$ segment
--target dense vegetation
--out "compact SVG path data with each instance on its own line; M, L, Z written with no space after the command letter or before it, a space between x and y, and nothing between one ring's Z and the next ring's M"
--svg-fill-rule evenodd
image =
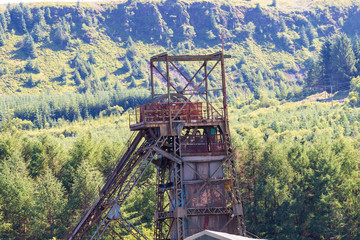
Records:
M360 238L359 225L359 177L359 109L351 109L337 104L331 108L331 103L317 103L303 102L301 103L287 103L280 106L276 105L266 109L251 110L252 105L244 107L233 121L233 138L238 146L238 154L240 161L241 180L245 205L248 230L268 239L356 239Z
M281 5L286 1L269 1L264 4L256 4L251 1L238 1L227 3L167 0L162 2L130 1L116 5L104 4L28 4L9 5L0 9L0 239L43 239L62 238L87 208L115 162L118 154L129 136L128 117L133 107L148 101L148 60L151 55L167 51L175 54L208 53L220 50L219 33L224 33L226 51L234 57L227 62L232 139L239 157L238 168L245 206L247 230L263 238L274 239L360 239L360 219L359 132L360 74L359 7L355 4L339 6L321 4L290 11ZM152 233L154 186L154 172L151 168L125 204L124 214L146 232ZM194 74L195 68L180 66L189 75ZM210 82L214 88L218 85L216 72ZM163 82L159 80L155 82L157 90L163 88ZM326 90L325 97L320 97L319 91ZM315 102L318 97L325 102Z

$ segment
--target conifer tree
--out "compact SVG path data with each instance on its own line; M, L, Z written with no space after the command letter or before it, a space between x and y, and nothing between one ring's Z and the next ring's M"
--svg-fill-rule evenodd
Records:
M60 77L61 80L64 85L68 84L67 83L68 78L67 77L67 73L65 67L63 67L62 70Z
M353 40L353 45L352 43L353 49L353 50L355 58L355 67L357 71L356 74L358 77L360 74L360 39L358 35L357 34Z
M8 69L5 64L0 64L0 76L8 73ZM0 114L0 119L2 119L1 116Z
M331 39L326 39L326 40L321 49L320 54L320 67L321 77L321 81L320 83L324 85L330 85L330 83L332 80L333 65L332 58L332 44L330 40Z
M46 7L45 10L45 19L48 24L50 24L52 19L51 14L51 12L50 7Z
M63 25L62 23L58 23L56 27L56 29L54 35L54 41L58 44L62 46L66 46L70 40L70 36L66 29Z
M5 33L2 27L1 26L0 24L0 47L5 45Z
M309 45L309 40L304 26L302 26L300 32L300 38L303 46L307 48L308 48L310 44Z
M8 26L7 22L4 12L1 12L0 15L0 25L3 29L5 32L7 29L7 24Z
M51 239L55 237L60 237L65 229L62 219L65 213L65 208L67 204L67 200L65 197L65 190L61 183L53 174L50 170L47 170L42 178L41 177L37 186L37 191L35 196L36 202L36 209L38 213L38 217L34 219L34 224L39 230L34 235L41 239Z
M83 210L87 208L90 201L96 196L98 189L99 184L102 183L102 177L100 172L95 169L86 161L82 161L79 166L74 175L74 183L72 187L72 192L71 201L69 202L71 209L74 209L76 214L80 214Z
M27 86L30 87L35 87L36 86L36 82L34 80L32 75L31 74L27 82Z
M122 85L121 81L118 79L117 79L114 85L114 89L117 90L121 90L123 88Z
M35 42L40 42L44 40L45 36L45 35L44 31L40 25L41 24L36 23L35 24L32 31L32 36Z
M350 79L354 76L356 71L355 64L356 63L355 58L350 39L344 34L341 34L335 37L333 46L332 51L333 55L334 77L335 82L333 83L336 89L344 89L344 88L348 89L350 85Z
M11 19L12 23L20 34L23 34L27 32L26 23L24 18L24 14L22 8L18 5L16 5L11 11Z
M27 59L27 62L25 66L25 70L30 71L32 71L34 66L33 67L33 62L29 56Z
M44 10L41 8L37 8L37 9L34 15L34 22L39 24L40 26L44 26L46 24L44 14Z
M286 50L290 53L294 53L295 51L295 47L293 42L290 37L286 34L283 34L280 38L281 41Z
M23 13L24 17L23 17L25 21L27 28L27 29L31 29L31 28L33 25L33 15L30 9L26 4L23 8Z
M0 163L0 212L3 213L6 220L7 226L6 231L1 233L2 238L11 239L11 238L18 239L30 239L31 229L30 225L32 220L36 215L36 211L34 211L35 201L34 195L36 186L34 180L29 177L29 173L23 160L16 154L8 159L3 159ZM23 230L27 228L27 232Z
M126 72L131 72L132 71L132 67L130 62L126 56L125 58L124 65L123 66L123 70Z
M318 70L322 68L319 65L318 61L317 61L312 57L311 57L306 61L308 62L307 67L308 65L308 72L305 80L308 87L314 86L319 80L322 76L320 71Z
M11 16L9 11L7 7L4 12L5 19L6 21L6 25L9 26L11 22Z
M33 69L34 73L40 73L40 68L38 63L39 62L35 60L34 67Z
M136 88L137 86L134 76L131 76L131 78L129 88Z
M37 56L36 51L36 47L32 37L30 34L27 34L25 38L24 39L24 44L23 48L26 55L32 58L36 58Z
M82 79L78 70L76 68L74 71L74 81L77 86L78 86L82 83Z
M307 35L310 43L312 43L313 39L316 39L314 38L318 37L317 31L316 30L310 22L309 23L306 29Z
M285 32L289 31L288 30L286 23L283 17L282 19L281 17L280 22L280 31Z
M97 62L96 55L94 50L91 50L89 53L89 62L92 64L96 64Z

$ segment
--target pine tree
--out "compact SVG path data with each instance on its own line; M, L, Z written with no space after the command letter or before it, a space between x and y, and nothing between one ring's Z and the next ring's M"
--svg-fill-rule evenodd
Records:
M38 74L39 72L40 74L40 68L38 62L35 60L33 71L33 72Z
M70 36L66 29L62 24L63 23L58 23L56 27L56 29L54 35L54 41L58 44L62 46L66 46L70 40Z
M30 239L31 229L30 224L32 219L36 217L34 193L35 193L35 181L29 177L29 173L26 168L26 165L22 159L16 154L8 159L3 159L0 163L0 208L1 206L0 212L4 214L8 227L6 232L1 232L2 238L9 239L13 238L16 239ZM24 231L25 228L29 231Z
M46 24L44 14L44 10L41 8L37 8L37 10L34 15L34 22L39 24L40 26L44 26Z
M93 80L91 83L92 83L92 89L95 91L103 91L104 89L102 82L101 83L100 79L95 71L93 71L91 78L92 76Z
M313 40L318 37L317 31L316 30L310 22L309 23L306 30L309 40L309 41L311 44Z
M290 37L286 34L283 34L280 38L281 41L283 45L288 52L293 54L294 52L295 54L295 47L293 42Z
M132 67L130 62L126 56L125 59L123 67L124 72L132 72Z
M134 76L131 76L131 78L129 88L136 88L137 86Z
M335 84L335 89L348 89L350 85L350 81L356 72L355 63L356 63L355 58L350 39L344 34L341 34L335 37L333 46L332 51L333 55L334 77L334 81L331 85Z
M111 89L111 80L110 82L111 78L111 75L109 71L108 70L107 68L105 74L105 75L103 79L105 86L107 89Z
M74 175L74 183L72 187L72 194L70 198L69 204L71 208L75 211L76 215L79 215L84 210L88 207L90 201L97 195L98 187L102 182L102 177L100 172L95 169L86 161L82 161Z
M8 73L8 69L5 64L0 64L0 76L4 75ZM0 118L1 120L1 116L0 114Z
M5 32L7 29L7 24L8 26L4 12L1 12L0 15L0 25L3 29Z
M65 208L67 204L67 200L65 197L65 190L60 181L56 179L56 178L50 170L47 170L44 175L40 180L37 186L37 191L35 196L36 202L36 209L38 213L38 217L35 220L35 225L38 229L35 235L40 239L52 239L55 237L60 237L64 230L65 230L65 226L63 224L63 217L65 212Z
M87 26L92 27L93 25L92 17L90 12L88 11L86 11L85 16L85 22Z
M134 42L132 38L130 37L132 36L129 36L126 44L126 48L129 48L134 45Z
M62 70L60 77L61 81L64 85L66 85L68 80L67 75L67 73L65 67L63 67Z
M22 8L18 5L16 5L11 11L11 20L13 24L17 30L20 34L23 34L27 32L26 23L24 18L24 14Z
M286 23L283 17L282 19L281 17L280 22L280 31L283 32L287 32L288 30Z
M45 19L48 24L50 24L52 19L51 14L51 12L50 7L46 7L45 10Z
M5 33L2 27L1 28L1 23L0 26L0 47L5 45Z
M24 44L23 49L24 51L27 55L28 56L32 58L36 58L37 56L36 51L36 47L32 37L30 34L27 34L25 38L24 39Z
M306 61L308 62L307 67L308 65L308 72L305 80L308 87L311 87L318 83L318 82L321 77L321 72L318 70L321 69L317 61L312 57L311 57Z
M351 82L351 88L350 86L351 92L350 91L349 96L350 104L355 105L357 105L360 101L360 76L357 77L352 79Z
M260 3L256 3L256 5L255 9L258 13L262 13L262 7L261 9Z
M27 82L27 86L30 87L35 87L36 86L36 82L34 80L32 75L31 74Z
M33 28L32 33L33 38L35 42L40 42L44 40L45 38L45 33L41 26L39 25L41 24L36 23Z
M360 39L358 35L357 34L353 40L353 45L352 43L356 64L355 62L355 67L357 70L356 75L359 76L360 74Z
M45 173L47 164L46 161L43 144L40 141L36 140L28 140L28 141L24 143L23 152L22 150L22 155L27 165L28 170L31 177L36 178L39 176L41 176Z
M303 46L307 48L308 48L310 44L309 45L309 40L306 32L304 26L302 26L300 32L300 38Z
M122 90L123 89L121 81L118 79L117 79L114 85L114 89L117 90Z
M31 28L33 25L33 16L29 7L27 5L23 7L23 12L24 18L27 28L27 29L31 29Z
M29 56L27 59L27 62L25 66L25 70L29 71L33 71L34 64L33 63L33 62Z
M6 20L6 24L8 27L11 23L11 16L9 11L7 7L4 12L5 20Z
M78 70L76 68L74 72L74 78L73 76L75 84L78 86L82 83L82 79Z
M97 62L96 55L94 50L91 50L89 53L89 62L92 64L96 64Z
M322 46L320 53L320 65L321 79L320 84L327 86L332 82L333 63L332 58L332 44L330 40L331 39L326 39L325 43Z

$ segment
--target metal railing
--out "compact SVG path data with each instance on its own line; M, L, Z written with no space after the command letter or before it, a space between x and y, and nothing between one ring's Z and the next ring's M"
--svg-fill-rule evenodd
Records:
M206 103L202 102L188 103L179 102L175 103L170 103L170 109L168 103L147 104L135 107L133 114L129 114L129 125L143 123L166 122L170 122L170 114L173 122L191 122L196 121L209 120L224 119L223 108L215 108L211 106L207 107Z
M224 140L223 135L217 134L215 135L192 135L182 136L180 137L181 141L181 152L183 155L189 153L193 154L197 153L201 153L202 154L207 152L211 152L212 154L221 153L225 153L226 155L226 143Z

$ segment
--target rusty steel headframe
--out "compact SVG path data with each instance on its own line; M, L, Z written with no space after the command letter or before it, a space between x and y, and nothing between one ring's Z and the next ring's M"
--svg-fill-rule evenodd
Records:
M226 95L225 59L232 57L220 52L208 55L189 55L171 56L165 53L150 58L150 80L152 99L149 103L135 108L135 122L129 126L131 130L138 133L133 135L123 152L112 174L107 180L97 199L74 230L69 239L82 238L100 239L105 233L115 238L121 238L126 232L133 235L137 239L149 239L140 230L121 214L121 207L150 164L156 164L156 186L154 228L154 239L181 239L206 229L226 232L234 234L245 235L245 229L241 198L236 175L235 157L231 146ZM186 65L191 62L192 69L195 63L200 64L195 73L189 78L190 71L186 69ZM216 74L221 80L221 87L213 88L216 78ZM156 82L156 78L166 86L165 90ZM221 99L216 103L212 102L212 98Z

